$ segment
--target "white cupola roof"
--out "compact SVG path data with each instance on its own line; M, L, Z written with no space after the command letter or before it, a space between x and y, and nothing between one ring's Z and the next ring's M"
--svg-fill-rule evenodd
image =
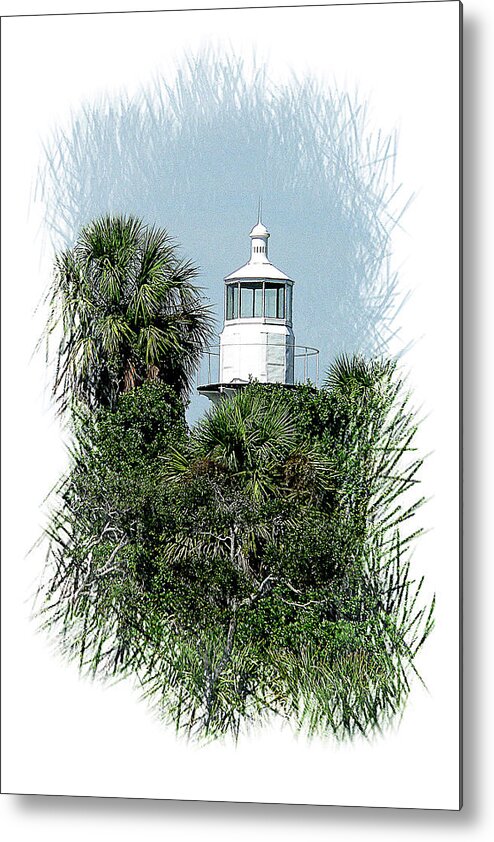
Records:
M250 237L259 237L268 239L270 235L266 227L263 223L259 221L250 232Z
M256 224L252 229L250 233L251 243L251 253L249 261L229 275L224 279L226 282L236 280L250 280L255 279L264 280L289 281L289 277L270 262L268 258L268 239L270 235L265 225L260 221L260 214Z

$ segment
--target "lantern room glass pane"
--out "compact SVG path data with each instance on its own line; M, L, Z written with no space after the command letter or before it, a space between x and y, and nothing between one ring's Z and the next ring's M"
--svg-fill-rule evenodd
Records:
M277 304L277 318L284 319L285 317L285 287L281 285L278 289Z
M254 291L254 318L263 318L263 289L262 284L256 284Z
M253 314L253 308L254 292L251 285L241 285L240 289L241 293L240 314L240 318L251 318Z
M284 284L266 284L265 299L265 316L268 318L285 319L285 288Z
M262 317L262 283L241 283L240 288L240 318L246 318Z
M277 287L272 285L266 285L265 294L265 314L266 318L277 318Z
M227 296L226 319L229 320L238 318L238 288L236 284L234 285L227 285Z
M291 323L292 321L292 287L288 285L286 289L287 309L287 313L286 317L288 322Z

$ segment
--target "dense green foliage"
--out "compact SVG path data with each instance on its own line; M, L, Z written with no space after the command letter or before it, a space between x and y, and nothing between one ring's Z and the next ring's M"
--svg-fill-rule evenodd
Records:
M136 217L105 216L83 227L74 246L57 255L52 287L49 294L50 314L46 334L48 340L56 336L58 343L54 392L64 410L74 397L92 407L114 406L119 394L148 380L158 380L170 385L185 398L204 349L211 336L212 318L194 283L198 271L191 263L178 257L175 243L164 229L146 226Z
M160 479L162 454L187 435L183 404L171 388L156 382L150 382L120 395L115 409L101 408L92 413L82 404L74 418L70 473L60 482L57 490L58 504L52 515L48 531L52 569L46 588L50 609L48 619L50 624L62 623L65 645L85 662L86 652L90 652L96 666L115 671L135 654L134 636L140 632L154 570L154 560L161 538L160 521L162 484Z
M250 385L213 409L189 432L175 391L153 381L118 395L114 407L82 411L75 417L72 467L61 487L50 530L49 574L45 590L46 623L62 632L67 651L79 658L81 666L103 675L137 675L147 695L177 728L202 737L239 732L241 727L278 713L311 733L332 733L341 737L382 727L405 704L414 657L432 627L432 610L418 604L421 583L411 580L406 551L418 530L407 527L422 501L415 491L421 460L412 449L416 423L393 363L342 358L333 365L324 388Z

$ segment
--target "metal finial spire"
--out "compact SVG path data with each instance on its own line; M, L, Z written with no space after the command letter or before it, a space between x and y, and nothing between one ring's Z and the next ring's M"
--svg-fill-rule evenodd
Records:
M260 196L259 195L258 204L258 219L257 221L259 225L261 221L262 207L262 201Z

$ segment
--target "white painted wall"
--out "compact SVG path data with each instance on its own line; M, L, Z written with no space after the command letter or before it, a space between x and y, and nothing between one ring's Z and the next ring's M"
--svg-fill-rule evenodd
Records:
M220 336L220 383L229 383L236 380L245 381L255 379L263 383L271 382L276 383L292 384L294 376L294 352L293 348L295 341L293 330L285 324L270 323L262 319L238 319L226 323Z

